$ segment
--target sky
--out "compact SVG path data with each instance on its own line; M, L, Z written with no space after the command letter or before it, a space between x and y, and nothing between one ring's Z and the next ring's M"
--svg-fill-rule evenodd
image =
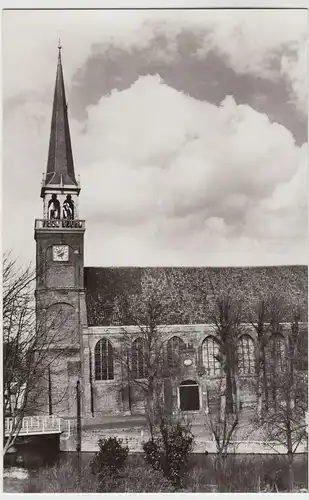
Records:
M80 217L86 220L85 266L222 266L307 264L307 188L307 40L308 22L306 10L231 10L139 11L4 11L3 16L3 250L9 250L25 264L35 260L34 219L44 216L40 190L42 175L46 170L53 94L60 36L75 169L81 183Z

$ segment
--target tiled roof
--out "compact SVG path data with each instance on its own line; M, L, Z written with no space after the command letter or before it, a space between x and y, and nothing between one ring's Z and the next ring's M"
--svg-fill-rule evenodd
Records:
M145 284L151 280L152 286L157 287L159 294L162 288L162 301L164 302L162 324L198 324L210 322L209 307L215 297L223 293L232 293L241 298L246 307L261 296L270 294L292 296L293 300L299 301L303 307L303 321L307 321L307 295L308 271L306 266L276 266L272 267L212 268L181 267L161 268L121 267L85 267L85 284L88 326L104 326L114 324L131 324L126 312L128 302L134 297L143 302L145 294ZM282 321L289 321L289 312L286 308L283 312Z

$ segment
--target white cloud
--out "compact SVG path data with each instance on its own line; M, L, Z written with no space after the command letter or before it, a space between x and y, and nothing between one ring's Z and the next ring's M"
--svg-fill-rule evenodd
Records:
M54 10L30 10L26 11L18 10L6 10L3 17L3 62L4 72L3 85L4 97L8 98L21 93L49 90L54 86L58 39L60 38L63 49L63 58L65 65L65 77L68 83L78 68L82 66L92 51L92 46L100 42L113 42L120 45L133 43L139 33L139 29L146 15L143 11L120 11Z
M306 222L303 215L306 191L304 179L306 155L306 147L297 147L290 132L249 107L237 105L232 97L226 98L218 107L197 101L163 84L157 75L141 78L128 89L101 99L98 105L88 109L87 133L75 137L75 148L81 170L85 217L96 222L96 231L101 230L104 242L104 259L110 264L132 263L171 264L174 257L183 265L214 261L217 253L225 256L228 262L242 264L243 255L258 262L276 263L281 253L288 262L303 259ZM91 261L98 261L96 246L92 248L90 239L88 250ZM114 228L116 241L110 232L107 239L104 235L106 225ZM114 251L114 242L121 255L118 260ZM87 157L92 162L87 165Z
M197 101L163 84L158 76L146 76L141 78L127 90L113 93L88 109L88 119L85 124L71 123L76 172L82 174L81 215L87 219L86 256L88 265L150 265L266 264L304 262L305 249L307 189L306 176L307 146L297 147L290 132L249 107L237 105L232 97L226 98L219 107ZM40 217L42 212L39 197L39 181L46 164L50 118L45 118L51 111L44 104L30 102L17 108L6 122L4 141L4 185L5 240L22 252L23 244L33 229L33 217ZM23 203L23 222L19 209L21 199Z
M307 82L307 55L308 19L306 10L259 10L252 9L245 11L231 12L227 10L222 12L218 11L210 18L209 23L210 31L205 34L204 44L197 50L197 57L204 58L210 50L215 50L221 54L234 71L240 74L250 74L272 80L279 80L283 75L289 87L292 101L296 103L296 107L301 114L306 116L308 111Z
M291 98L300 114L307 116L308 112L308 63L307 40L305 36L301 44L296 45L295 50L293 54L283 54L281 61L281 72L290 84L291 88Z
M3 56L4 74L3 85L5 98L10 97L22 92L50 90L54 81L55 52L59 37L64 48L65 76L68 83L74 74L84 63L92 52L103 53L110 44L129 51L135 48L143 49L152 47L151 56L153 60L169 62L178 57L177 35L185 29L199 39L204 38L204 42L196 54L203 58L210 50L215 49L224 57L235 71L242 74L252 74L263 78L278 79L283 76L291 87L291 99L298 103L298 108L303 114L307 114L305 51L308 28L307 15L305 10L226 9L228 10L176 11L68 11L5 11L3 23ZM154 37L164 35L168 42L167 46L152 46Z
M216 47L229 57L231 63L235 70L246 73L250 72L266 76L277 76L276 68L270 67L272 53L282 49L289 44L294 44L303 42L308 30L306 12L302 10L279 10L251 9L249 10L227 11L215 11L209 19L209 26L211 26L211 33L207 40L209 48L205 45L199 54L201 54L211 48Z
M87 218L86 249L86 265L229 265L303 263L307 261L306 233L307 227L307 196L306 169L307 147L297 148L289 131L248 106L236 104L232 96L228 96L218 107L197 101L163 84L157 75L138 79L129 89L102 98L97 106L89 107L87 123L71 123L76 172L82 174L81 213ZM167 22L149 21L149 13L83 13L31 11L12 14L15 21L4 23L4 98L25 94L29 100L6 113L4 125L4 246L12 247L24 258L33 258L33 217L43 214L39 195L41 174L46 168L52 96L55 74L57 36L62 38L65 75L68 83L77 69L82 66L91 52L93 43L111 42L129 49L135 46L149 47L157 30L168 33L170 42L168 57L178 50L174 42L179 31L185 27L199 34L206 28L214 29L212 41L230 61L236 72L247 72L270 78L279 78L282 74L291 84L291 92L300 110L307 111L303 104L306 91L303 86L303 20L295 13L288 19L279 13L259 20L239 11L229 15L211 12L173 15ZM292 42L296 52L279 54L277 69L269 65L268 55ZM161 58L159 46L155 56Z

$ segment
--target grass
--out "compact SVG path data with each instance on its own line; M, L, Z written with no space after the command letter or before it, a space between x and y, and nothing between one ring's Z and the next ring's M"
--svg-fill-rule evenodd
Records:
M142 454L133 454L128 457L126 464L117 478L107 478L102 485L91 473L89 467L90 456L82 461L80 482L78 478L76 456L72 455L63 460L63 455L57 464L29 472L29 477L23 483L23 493L50 493L85 492L89 493L100 492L172 492L173 488L160 472L152 470L145 462ZM281 456L237 455L230 455L227 459L224 475L218 468L216 464L215 455L192 455L189 464L189 469L185 477L183 492L209 492L213 491L226 492L254 492L263 491L266 485L267 476L271 476L277 483L281 491L286 490L287 466L285 458ZM296 490L307 487L308 483L308 459L306 455L300 455L296 457L294 468L294 474Z
M174 490L169 482L159 473L147 466L135 465L128 465L121 469L119 476L115 477L106 476L104 482L100 483L96 477L92 475L88 463L81 468L81 475L78 479L76 461L73 460L61 465L56 465L42 469L35 476L31 476L26 480L23 491L25 493L76 493L119 492L130 493L157 492L173 492Z
M188 491L197 492L205 492L211 489L221 492L255 492L264 491L268 485L274 486L275 484L280 491L287 491L288 487L287 480L287 462L284 457L280 456L244 455L229 455L227 458L224 472L216 465L215 455L209 455L202 458L198 461L195 456L191 456L191 468L189 473L186 478L186 487ZM294 469L294 477L296 489L304 488L308 486L308 459L306 455L301 455L295 460Z

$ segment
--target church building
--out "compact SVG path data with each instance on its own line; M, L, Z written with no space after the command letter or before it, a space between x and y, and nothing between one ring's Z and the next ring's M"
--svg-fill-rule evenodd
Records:
M75 171L71 141L60 47L59 49L46 173L41 185L42 217L35 220L36 261L37 275L36 290L37 328L47 328L51 363L39 395L41 402L40 413L51 413L66 417L76 417L76 385L80 382L81 412L84 419L109 415L132 415L145 413L145 393L142 382L149 376L147 335L153 334L160 343L162 362L160 401L167 413L182 411L194 414L211 412L216 403L217 382L222 374L220 356L220 336L226 320L235 331L233 347L241 406L252 405L256 399L256 379L258 371L260 325L253 306L262 297L273 297L279 289L287 298L287 290L301 305L297 319L291 302L291 310L282 307L277 324L271 315L265 316L266 357L279 371L283 369L289 331L297 326L297 348L302 354L302 370L307 370L307 266L285 266L238 268L198 268L84 267L84 241L87 224L79 210L79 198L82 192ZM215 312L220 300L232 291L238 307L221 301L221 306L227 307L225 320ZM147 325L143 320L146 316L152 320Z

